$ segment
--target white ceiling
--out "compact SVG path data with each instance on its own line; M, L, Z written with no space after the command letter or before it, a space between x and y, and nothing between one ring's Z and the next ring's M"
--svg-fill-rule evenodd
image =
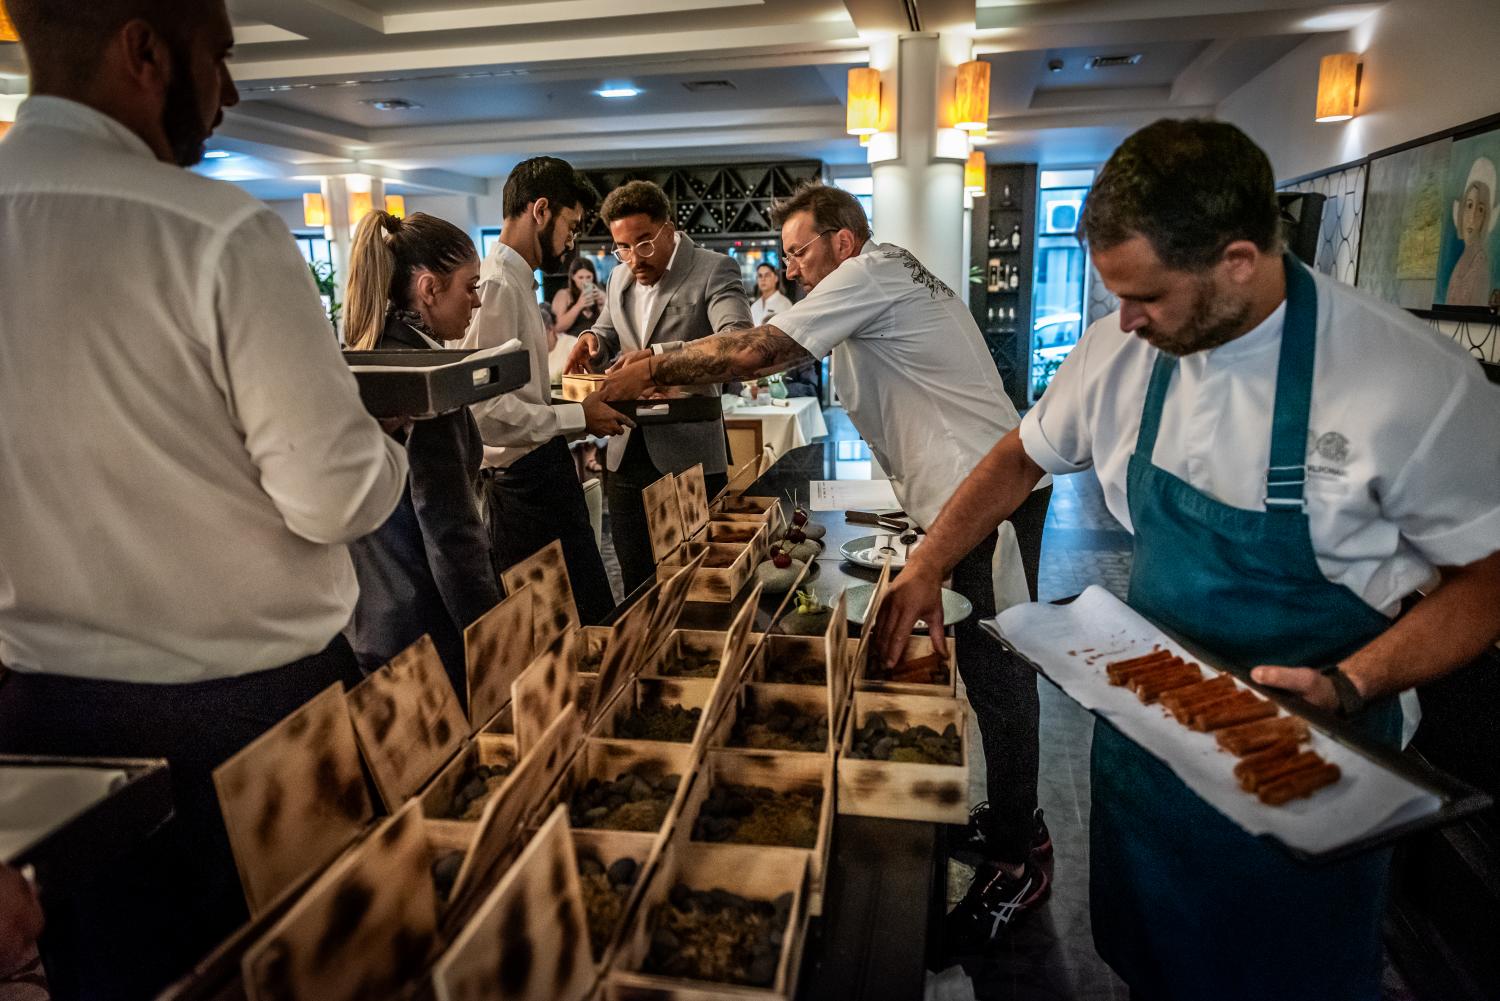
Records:
M864 162L863 150L843 132L845 71L865 62L870 35L911 28L906 10L914 9L923 29L965 30L992 68L990 159L1072 164L1099 162L1132 129L1164 115L1202 114L1313 33L1347 30L1381 5L1364 0L958 0L227 0L238 32L233 71L244 101L228 113L215 144L237 155L214 163L211 170L273 198L312 188L308 176L332 172L384 173L396 185L479 194L524 157L548 152L587 165L707 162L787 157L853 166ZM1106 69L1084 68L1093 56L1141 54L1137 65ZM643 88L636 99L606 100L592 92L617 81ZM17 46L0 45L0 94L7 73L22 70ZM395 98L419 104L409 111L378 111L368 102ZM691 92L684 82L728 81L734 89Z

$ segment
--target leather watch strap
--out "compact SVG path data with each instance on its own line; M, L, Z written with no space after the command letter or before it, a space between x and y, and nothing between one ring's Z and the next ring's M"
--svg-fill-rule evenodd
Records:
M1367 704L1365 698L1361 695L1351 679L1342 670L1338 665L1332 665L1323 669L1322 673L1331 680L1338 703L1337 715L1342 718L1351 718L1362 712Z

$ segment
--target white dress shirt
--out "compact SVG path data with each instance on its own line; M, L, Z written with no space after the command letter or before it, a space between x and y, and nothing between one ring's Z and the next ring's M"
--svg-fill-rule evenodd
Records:
M674 248L666 268L658 281L649 287L636 282L630 290L635 328L643 339L648 339L651 333L648 329L649 321L662 284L676 261L680 247L680 232L673 231ZM651 345L653 352L659 355L669 350L681 349L681 343Z
M792 306L792 301L779 291L775 291L768 299L757 296L751 304L750 309L753 326L763 326L769 317L781 313Z
M13 669L131 682L188 682L238 675L288 663L322 649L348 622L358 590L346 543L381 526L401 496L407 472L404 450L364 411L309 272L284 224L268 207L236 188L157 161L142 139L109 117L69 100L38 96L25 102L0 151L0 485L0 660Z
M843 262L801 301L774 317L771 323L819 359L840 346L833 362L835 381L850 418L889 477L906 512L927 528L960 483L1019 419L967 306L908 252L893 245L867 242L859 255Z
M586 424L582 405L575 403L552 405L546 324L536 299L536 283L533 270L521 255L502 242L496 241L482 264L479 293L481 304L472 317L462 347L472 350L491 348L518 337L529 352L531 368L530 381L518 390L473 405L473 412L485 444L485 466L504 469L552 438L582 431Z
M1316 357L1310 412L1305 495L1312 544L1324 577L1346 586L1374 608L1393 615L1401 599L1433 578L1435 566L1468 564L1500 548L1500 386L1489 385L1473 358L1410 314L1316 274L1318 302ZM1265 322L1229 344L1180 359L1165 401L1153 464L1227 505L1262 511L1285 302ZM1022 442L1031 458L1053 474L1095 468L1111 513L1130 529L1126 468L1136 445L1146 387L1158 352L1141 338L1122 332L1118 312L1094 323L1060 368L1046 393L1022 423Z

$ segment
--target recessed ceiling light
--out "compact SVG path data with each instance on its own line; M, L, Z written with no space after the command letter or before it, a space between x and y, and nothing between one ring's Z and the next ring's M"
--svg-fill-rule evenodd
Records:
M382 111L406 111L420 109L422 105L401 98L392 98L388 99L368 99L360 102Z
M642 93L641 89L628 85L609 85L594 91L598 96L609 99L632 98Z
M1129 54L1103 55L1092 57L1085 66L1089 69L1097 69L1112 68L1137 65L1142 61L1142 53Z
M734 83L726 79L709 79L705 80L685 81L681 85L690 92L698 93L702 92L729 91L738 89Z
M234 154L228 151L222 150L208 150L203 155L205 159L214 160L218 160L231 158Z

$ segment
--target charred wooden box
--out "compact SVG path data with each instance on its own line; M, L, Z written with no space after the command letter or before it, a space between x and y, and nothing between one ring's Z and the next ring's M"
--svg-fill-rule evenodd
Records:
M751 846L689 843L665 855L646 888L634 921L622 940L604 990L604 997L616 1001L721 1001L725 999L790 999L795 993L806 929L806 858L797 853ZM715 939L715 947L707 951L672 946L691 936ZM691 967L711 963L726 974L717 979L686 975Z
M694 769L694 755L692 745L650 741L602 740L589 737L547 800L548 807L560 802L569 806L571 826L578 829L635 831L655 835L664 835L678 816L683 796ZM627 789L625 779L639 780L639 788L633 781Z
M905 694L953 698L956 693L956 652L954 638L948 637L946 644L946 655L936 654L929 635L921 634L908 637L900 663L888 670L872 656L865 657L864 662L857 664L856 684L857 690L897 694ZM852 640L847 642L852 656L857 647L856 642Z
M663 741L690 744L704 723L703 717L718 682L713 678L682 678L645 677L637 679L601 716L592 736L601 739Z
M606 375L589 373L566 374L562 377L561 392L563 399L572 402L581 402L593 393L599 390L606 379Z
M967 730L967 707L961 699L855 691L852 712L845 728L838 765L838 812L846 814L953 824L967 823L969 808L969 750ZM915 727L926 727L936 734L943 734L951 725L957 740L958 762L945 764L873 758L857 758L852 755L857 735L877 712L892 731L902 732Z
M765 548L763 535L757 534L749 543L727 543L687 541L662 559L657 569L657 579L664 582L701 555L703 559L692 580L688 593L689 601L726 603L732 601L749 580L763 557Z
M784 751L711 750L686 798L674 846L681 843L684 835L696 842L751 844L806 857L809 867L809 913L821 915L833 823L835 787L832 756L815 757ZM737 818L732 832L720 817L706 816L715 813L744 814L745 806L739 803L723 804L729 793L745 789L769 790L777 794L804 797L813 802L807 816L792 816L790 812L750 800L751 812ZM716 800L716 789L726 790Z

